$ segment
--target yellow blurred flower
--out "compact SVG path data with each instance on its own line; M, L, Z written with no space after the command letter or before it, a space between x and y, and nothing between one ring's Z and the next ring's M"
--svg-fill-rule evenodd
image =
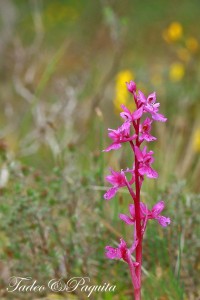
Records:
M182 80L183 76L184 78L185 70L184 65L182 63L176 62L178 63L174 63L170 66L169 75L170 80L176 82Z
M162 35L163 35L164 40L169 43L172 42L179 40L183 35L183 30L182 25L178 22L172 22L167 29L164 30Z
M124 87L124 84L127 82L131 82L129 81L134 80L135 77L132 71L128 70L124 70L120 71L117 75L116 80L116 84L118 88Z
M193 140L193 150L196 152L200 152L200 128L197 128L195 132L194 131Z
M134 80L135 77L133 72L127 69L126 69L119 72L116 77L115 93L115 97L113 102L117 114L120 110L121 111L120 105L123 104L127 106L130 110L134 110L135 109L135 105L134 101L127 90L126 86L126 82L131 82L129 81Z
M199 47L199 44L197 39L193 37L189 37L191 38L187 38L186 41L186 45L189 51L193 52L191 53L196 53Z
M184 48L180 48L177 50L177 54L180 60L181 59L183 61L187 63L191 58L190 51L189 53L188 49Z

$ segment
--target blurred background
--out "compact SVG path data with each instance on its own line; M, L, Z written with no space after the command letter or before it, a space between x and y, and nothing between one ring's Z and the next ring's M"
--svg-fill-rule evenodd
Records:
M121 102L134 110L133 100L126 90L125 82L133 79L146 95L156 90L161 107L160 111L169 119L166 124L156 122L153 127L153 134L159 139L148 146L155 151L155 168L159 173L159 180L145 180L141 199L150 206L162 198L166 203L165 215L170 217L173 223L167 228L161 228L152 221L148 227L144 242L143 299L148 300L195 300L200 299L198 284L200 268L199 233L200 183L200 34L200 2L196 0L169 1L109 0L86 1L74 0L0 0L0 98L1 104L0 119L0 299L87 299L87 295L77 290L73 293L55 294L50 292L25 294L21 293L9 294L6 290L10 276L31 276L42 284L53 278L70 278L76 276L89 276L92 284L110 283L117 286L115 293L94 293L90 299L132 299L132 288L127 266L122 262L107 260L104 255L104 245L117 245L120 237L131 243L132 231L117 218L120 212L127 213L127 207L131 200L128 193L123 189L108 203L103 198L107 184L104 179L110 165L116 170L130 166L132 162L130 149L126 147L119 151L112 151L106 154L101 152L110 142L107 137L107 128L118 128L122 122L119 116Z

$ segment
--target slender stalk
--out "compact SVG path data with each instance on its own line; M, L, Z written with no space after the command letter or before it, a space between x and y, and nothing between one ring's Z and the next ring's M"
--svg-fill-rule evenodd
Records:
M142 234L141 229L140 206L140 185L138 167L139 169L139 163L135 154L135 198L134 200L135 206L136 232L137 236L138 244L136 248L136 260L139 264L136 268L136 274L139 284L139 289L135 290L134 292L135 296L135 300L140 300L141 298L141 276L142 256ZM139 125L140 119L136 122L135 129L136 133L139 137ZM138 147L141 145L137 136L136 142L136 144ZM134 153L134 146L133 142L130 142L132 149Z
M134 289L134 290L138 290L140 287L139 288L139 283L136 275L133 263L131 257L130 253L126 253L128 254L128 262L127 260L129 267L131 276L132 282Z
M141 277L142 257L142 236L141 229L140 210L140 189L139 174L138 169L139 163L135 154L135 192L136 196L135 203L135 209L136 229L138 241L138 244L136 248L136 260L139 264L137 268L136 269L136 275L138 279L140 286L140 290L136 292L135 298L139 300L141 296ZM138 120L136 128L136 133L139 137L139 120ZM137 136L136 142L136 145L139 146L139 141Z

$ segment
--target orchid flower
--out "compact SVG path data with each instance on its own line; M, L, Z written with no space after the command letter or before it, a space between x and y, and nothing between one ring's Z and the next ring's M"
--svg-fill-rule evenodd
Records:
M140 141L144 141L144 140L148 142L150 142L155 140L158 139L150 134L152 121L150 118L146 118L142 124L140 124L139 131L141 135L140 135L139 139Z
M149 219L153 219L157 220L159 224L163 227L165 227L171 223L169 222L171 222L169 217L161 216L160 213L164 210L165 206L165 205L164 201L159 201L158 203L153 206L152 210L148 210L147 217ZM142 213L145 215L146 213L146 208L144 208Z
M127 215L123 214L119 214L119 218L125 222L126 224L130 225L134 225L135 221L135 206L134 204L130 204L129 207L130 217ZM141 204L143 203L140 203L140 216L141 220L145 218L146 213L144 213L144 209L141 208Z
M137 135L135 134L132 136L130 136L130 124L127 122L126 122L123 124L117 129L116 130L108 128L110 129L107 130L111 132L108 133L108 135L113 141L113 143L104 150L102 151L107 152L108 152L111 150L116 150L120 148L121 148L122 145L120 144L131 141L135 139L136 139Z
M158 203L153 206L152 210L148 210L147 206L144 203L140 202L140 216L141 220L145 220L143 219L147 218L147 220L153 219L157 220L160 225L164 227L165 227L170 224L170 218L163 216L160 215L160 214L164 209L165 206L164 201L159 201ZM134 204L130 204L129 206L129 210L131 217L127 216L129 215L121 214L120 213L119 218L129 225L134 225L135 221L135 206Z
M135 145L135 154L137 159L139 163L139 167L138 171L141 176L142 174L142 176L146 174L147 177L150 178L156 178L158 177L158 173L154 170L151 168L151 164L154 162L154 158L152 157L153 153L153 151L151 151L147 152L147 147L145 146L142 151Z
M104 199L109 200L114 197L117 192L119 188L126 186L126 181L127 181L125 176L125 172L128 172L132 173L132 177L130 181L131 185L134 181L134 177L133 170L129 170L129 169L125 171L122 170L119 172L114 171L111 167L110 169L111 175L106 176L106 180L112 185L114 186L108 190L104 195Z
M143 113L143 107L142 107L138 109L132 113L130 111L126 106L122 104L121 107L123 110L124 111L120 113L120 115L125 121L124 125L125 124L127 123L130 124L127 122L134 122L136 120L140 119Z
M129 251L127 247L126 242L122 239L120 239L120 243L117 248L114 248L110 246L106 246L105 249L107 252L106 251L106 256L111 259L124 259L122 260L127 261L127 251Z
M137 245L137 242L134 243L134 247L131 248L131 250L127 248L127 245L125 241L121 238L120 241L120 243L117 248L114 248L110 246L107 246L105 247L106 253L105 253L108 258L111 259L122 259L126 262L129 263L128 254L131 255L131 254L135 249ZM134 266L138 266L138 263L136 262L133 263Z
M162 122L166 122L168 120L162 114L158 113L158 107L159 109L160 103L156 103L156 94L155 92L151 94L146 98L144 94L140 91L138 91L138 103L140 103L142 105L143 109L145 112L149 112L151 115L153 120Z

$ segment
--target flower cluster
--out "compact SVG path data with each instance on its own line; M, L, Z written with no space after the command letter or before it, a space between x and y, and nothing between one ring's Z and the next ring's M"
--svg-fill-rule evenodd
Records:
M151 133L152 121L166 122L168 120L159 111L160 103L156 103L156 92L152 93L147 97L139 90L138 92L135 82L131 81L127 85L128 91L132 94L136 109L132 113L125 105L121 104L122 111L120 115L124 121L122 125L117 129L108 129L108 135L112 142L104 151L107 152L121 148L123 143L129 143L133 152L134 160L134 164L132 168L118 172L110 168L110 175L106 176L106 180L113 186L108 189L104 196L106 200L112 199L120 188L127 187L133 201L129 206L129 210L130 216L125 214L120 214L119 218L127 224L133 226L133 232L134 230L132 246L128 248L126 243L122 238L117 248L106 246L106 256L110 259L122 259L129 265L132 281L134 287L135 299L140 299L141 279L142 245L142 240L148 220L153 219L157 221L161 226L165 227L170 224L170 218L160 215L166 205L162 200L155 204L151 210L148 209L147 205L140 200L140 193L143 181L145 176L149 178L157 178L158 174L152 167L153 161L154 163L153 151L147 151L147 145L143 146L144 141L148 143L157 140ZM131 178L129 181L126 176L127 172L131 174ZM135 252L135 260L132 259L133 252Z

